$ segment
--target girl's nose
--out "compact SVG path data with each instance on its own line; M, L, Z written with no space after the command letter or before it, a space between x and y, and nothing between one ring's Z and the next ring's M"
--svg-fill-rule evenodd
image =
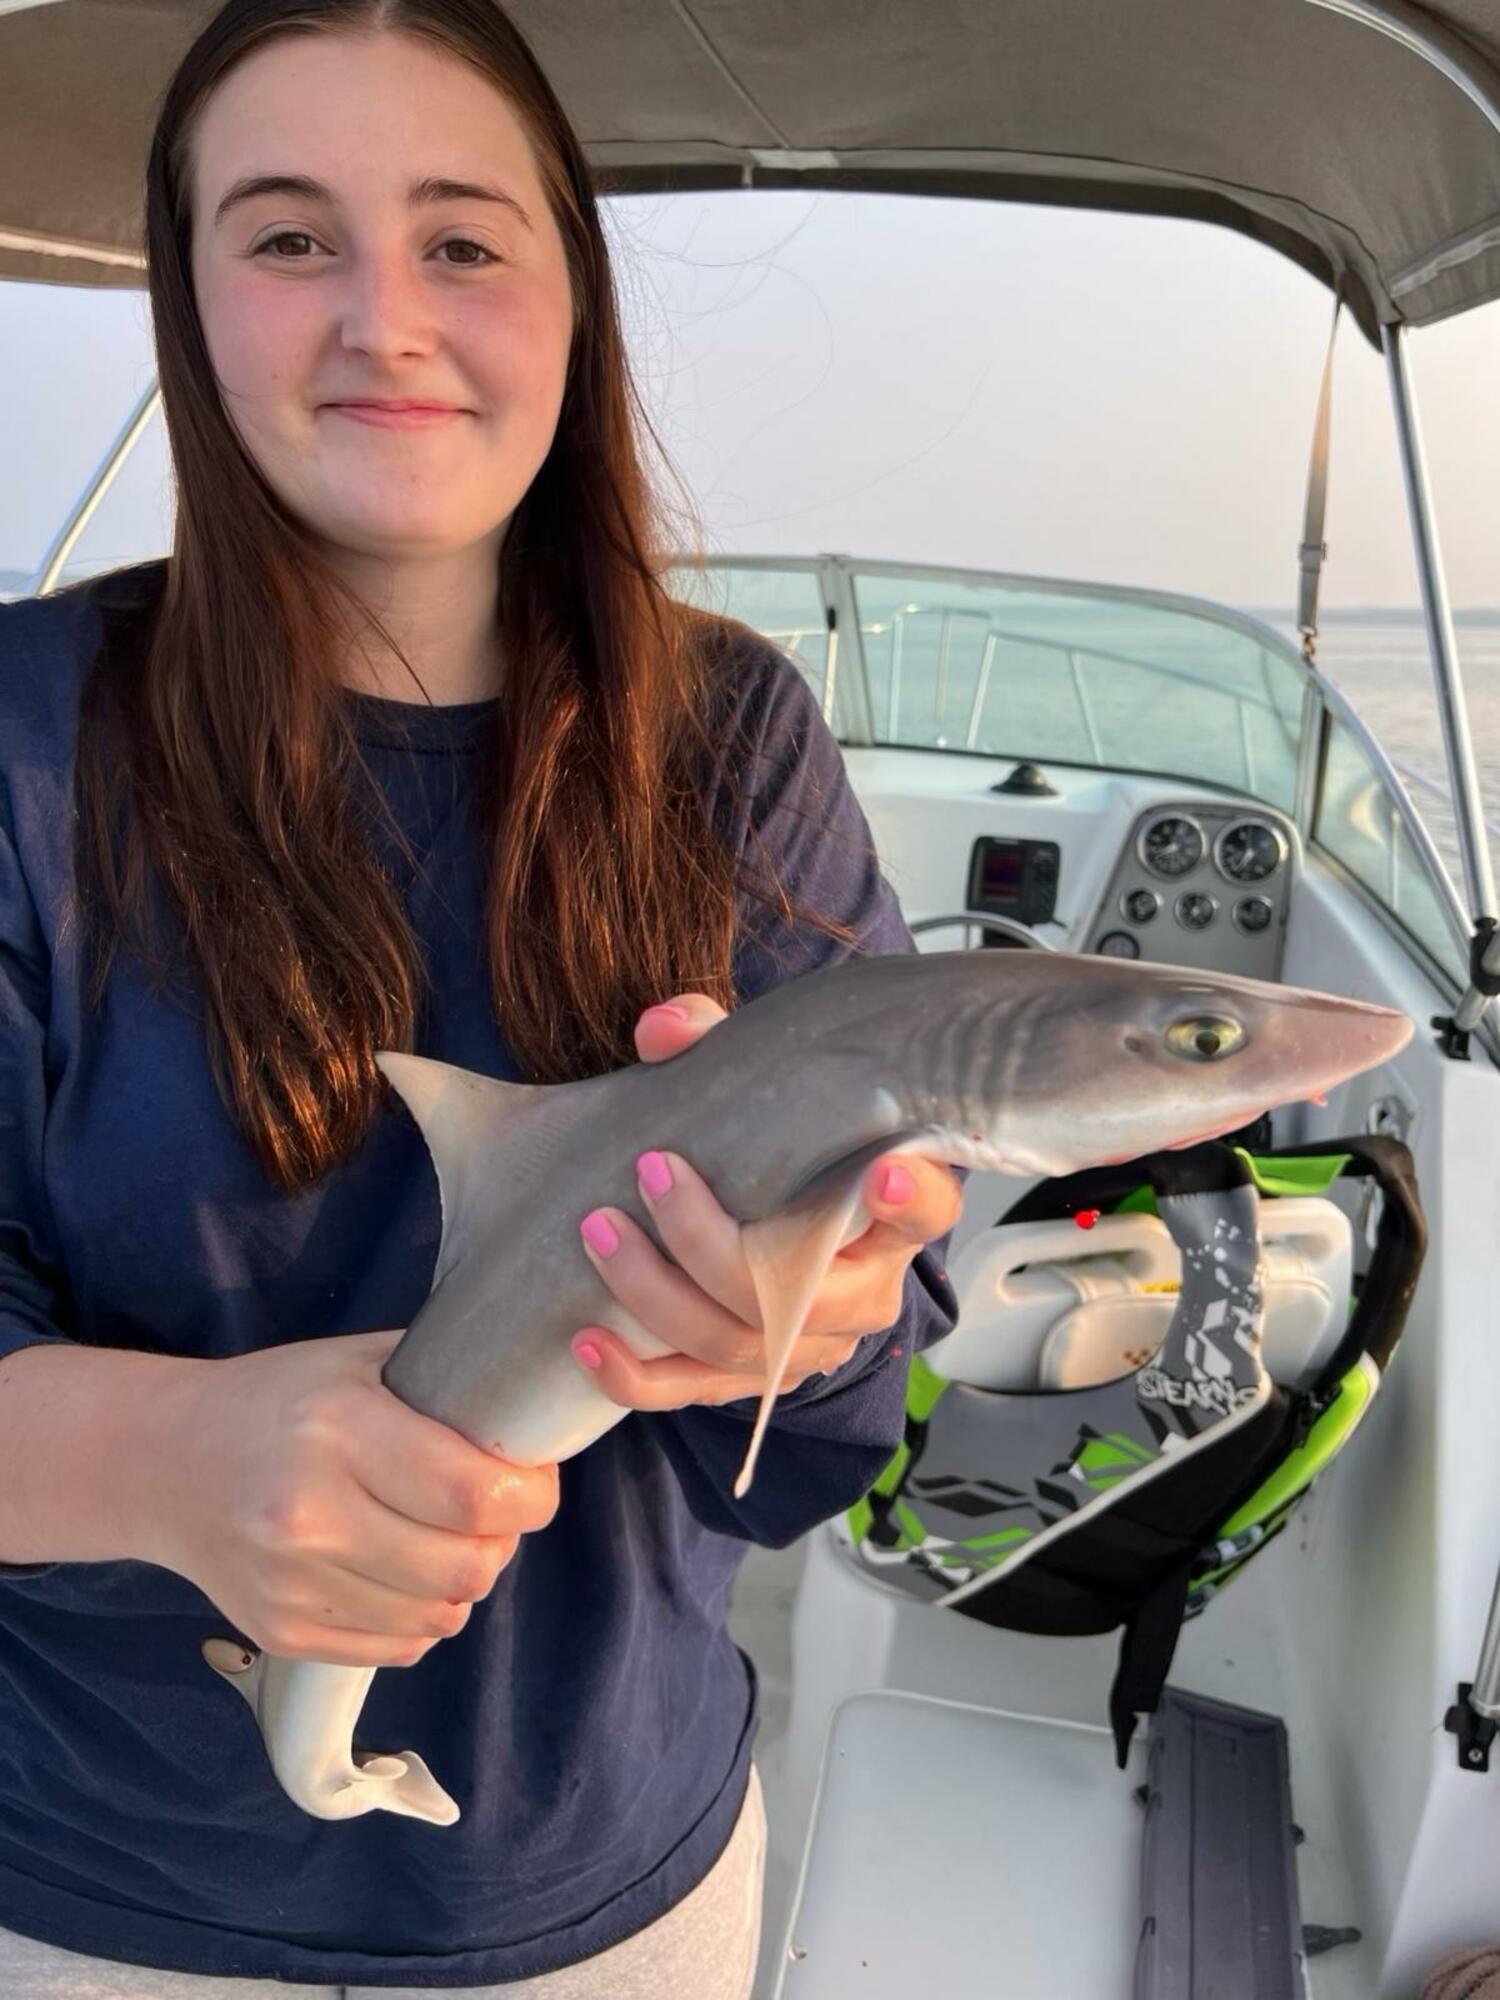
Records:
M436 341L436 320L429 292L419 269L405 252L364 255L350 272L340 302L340 333L342 346L381 358L431 351Z

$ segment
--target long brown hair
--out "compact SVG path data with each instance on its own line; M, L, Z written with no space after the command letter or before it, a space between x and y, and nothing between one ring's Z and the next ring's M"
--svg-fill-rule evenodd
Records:
M197 113L233 64L275 37L391 28L423 37L480 70L508 100L526 128L566 249L576 322L567 383L552 449L512 518L500 560L499 634L506 684L485 773L489 851L487 930L492 992L510 1049L527 1077L557 1082L629 1062L636 1015L677 989L705 989L728 1006L738 887L853 943L844 927L796 909L764 874L739 870L709 816L715 654L726 627L673 603L663 586L657 512L643 464L644 421L626 365L606 250L583 151L528 46L491 0L230 0L194 41L166 92L151 146L146 185L146 250L162 399L179 492L174 541L159 597L131 645L104 649L87 691L78 752L78 879L96 1005L121 940L168 978L152 910L152 876L166 889L206 1006L204 1030L219 1094L277 1186L305 1186L360 1143L380 1102L375 1050L410 1048L424 990L423 959L397 891L360 836L349 787L359 756L335 668L353 600L244 449L221 404L191 280L190 140Z

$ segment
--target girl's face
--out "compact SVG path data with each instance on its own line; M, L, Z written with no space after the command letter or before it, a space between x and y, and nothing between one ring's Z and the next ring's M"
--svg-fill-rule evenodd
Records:
M192 139L193 278L206 341L228 414L266 480L293 513L330 545L388 558L450 554L489 539L495 544L549 451L559 415L571 341L571 297L564 248L521 123L505 97L468 65L410 35L385 30L374 35L314 34L272 42L233 68L202 108ZM361 402L438 406L404 412L353 407Z

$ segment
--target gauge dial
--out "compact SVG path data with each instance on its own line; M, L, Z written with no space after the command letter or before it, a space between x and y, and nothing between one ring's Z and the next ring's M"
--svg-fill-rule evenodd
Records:
M1157 892L1147 888L1136 888L1123 896L1121 903L1122 914L1133 924L1144 925L1154 919L1160 907L1161 899Z
M1233 882L1246 884L1264 881L1274 874L1286 858L1286 844L1282 835L1270 825L1256 820L1243 820L1229 825L1219 834L1215 846L1215 859L1220 872Z
M1264 896L1251 896L1242 899L1236 904L1233 914L1234 923L1241 931L1252 935L1262 933L1271 926L1275 913L1273 904Z
M1099 954L1126 959L1137 959L1140 954L1140 946L1136 939L1127 932L1117 931L1108 934L1102 938L1096 948Z
M1179 897L1176 906L1177 920L1186 928L1193 930L1203 930L1213 922L1218 906L1214 898L1206 894L1189 892Z
M1203 833L1194 821L1182 815L1165 815L1148 825L1139 839L1139 854L1145 866L1159 876L1171 879L1188 874L1202 859L1206 848Z

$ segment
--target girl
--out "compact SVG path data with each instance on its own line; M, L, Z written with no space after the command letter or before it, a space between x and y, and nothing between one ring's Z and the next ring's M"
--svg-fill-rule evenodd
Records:
M956 1177L931 1163L877 1163L866 1183L872 1227L838 1256L813 1307L750 1495L730 1496L763 1374L736 1229L691 1167L641 1134L641 1183L659 1243L610 1208L584 1218L579 1241L612 1293L676 1351L642 1364L601 1328L579 1328L575 1357L632 1416L563 1468L512 1466L398 1401L378 1371L428 1291L440 1225L435 1178L417 1128L382 1088L373 1053L403 1047L495 1076L555 1082L680 1052L735 1003L846 953L912 949L818 708L790 663L743 627L689 612L666 595L599 223L580 146L522 40L487 0L231 0L188 50L163 101L147 170L146 247L162 392L179 491L173 555L0 613L0 1884L0 1988L9 2000L315 1995L467 1989L547 2000L743 2000L754 1974L762 1849L751 1667L724 1630L728 1591L747 1542L784 1546L864 1492L901 1435L907 1357L954 1318L937 1246L959 1212ZM335 1663L384 1666L361 1719L370 1744L419 1743L463 1808L446 1830L382 1813L334 1825L301 1814L278 1788L253 1721L200 1655L212 1636Z

